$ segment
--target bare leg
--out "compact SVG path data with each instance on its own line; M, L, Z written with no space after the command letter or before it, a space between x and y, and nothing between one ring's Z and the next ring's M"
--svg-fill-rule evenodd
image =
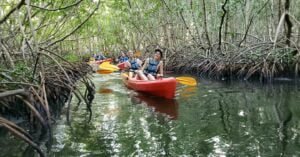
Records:
M138 70L137 73L139 77L143 80L148 80L148 79L141 70Z
M154 76L150 74L147 75L147 76L149 80L156 80Z
M129 74L129 78L133 78L134 72L130 71Z

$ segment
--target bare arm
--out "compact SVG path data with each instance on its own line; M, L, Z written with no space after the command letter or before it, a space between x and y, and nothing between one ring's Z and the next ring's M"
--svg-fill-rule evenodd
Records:
M149 60L149 58L147 58L142 68L141 67L141 71L145 71L143 70L148 66Z
M137 58L137 62L139 65L140 67L142 65L142 61L141 60Z
M159 76L163 76L163 61L160 61L159 66Z
M127 68L131 68L131 63L129 61L125 61L125 66L126 64Z

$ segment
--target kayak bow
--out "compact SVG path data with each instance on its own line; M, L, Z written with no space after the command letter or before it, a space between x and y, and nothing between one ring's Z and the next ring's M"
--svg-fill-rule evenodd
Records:
M122 74L122 79L124 83L127 87L136 91L150 94L155 96L162 97L169 99L173 99L175 95L176 85L177 82L175 78L174 77L164 78L157 80L151 81L145 80L141 80L134 78L128 78L128 75L124 74Z

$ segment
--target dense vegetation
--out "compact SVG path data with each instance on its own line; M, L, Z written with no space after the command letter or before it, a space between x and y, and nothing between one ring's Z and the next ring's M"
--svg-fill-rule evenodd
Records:
M164 50L168 69L220 78L221 77L233 77L247 79L251 77L257 77L263 80L270 80L277 76L297 76L299 71L300 19L299 1L283 0L262 0L258 1L236 0L202 0L198 1L190 0L95 0L91 1L79 0L66 0L62 1L44 0L2 0L0 4L0 106L2 110L0 117L10 108L7 104L20 101L30 109L24 109L24 114L32 114L45 126L49 125L50 113L48 101L54 100L58 96L46 94L54 91L58 95L63 91L65 97L59 102L62 103L70 99L70 92L76 91L75 81L83 77L89 93L93 93L93 85L85 76L89 70L81 62L83 58L93 53L98 53L102 51L111 56L120 51L130 49L143 52L146 57L154 48L159 47ZM0 124L12 131L21 132L10 122L1 118ZM91 95L79 93L75 95L90 104ZM21 131L23 139L34 146L38 146L23 136L25 132ZM44 105L44 109L36 110L38 105ZM58 86L64 90L57 91L53 86Z
M132 49L147 52L158 46L166 50L166 57L171 69L192 69L196 72L209 74L213 76L217 76L230 74L239 77L248 78L255 74L264 78L271 78L281 73L297 75L299 70L299 48L300 38L299 33L300 29L298 16L300 12L297 8L300 2L296 1L284 0L275 1L271 0L255 1L238 0L208 1L203 1L186 0L182 1L152 0L145 1L127 0L88 1L78 0L71 0L60 2L33 0L28 6L25 0L5 0L1 5L1 44L1 51L6 59L5 64L13 66L17 54L23 58L43 49L47 49L61 55L68 53L74 53L82 55L103 51L107 53L115 53L124 50Z

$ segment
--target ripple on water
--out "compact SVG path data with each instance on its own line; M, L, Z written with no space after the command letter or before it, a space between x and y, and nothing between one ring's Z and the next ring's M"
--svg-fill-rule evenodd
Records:
M218 83L202 84L196 87L178 86L176 101L166 101L148 96L142 96L126 88L121 81L119 73L114 73L110 75L95 75L94 81L98 92L92 105L93 115L91 123L87 124L85 120L87 116L84 104L77 110L72 111L72 128L64 124L65 118L61 118L63 122L58 124L54 131L55 143L51 151L61 153L69 151L76 156L187 156L239 156L243 155L264 156L275 156L284 151L290 156L296 155L299 147L299 109L299 92L289 93L290 90L279 88L272 92L261 88L232 85L225 85Z

